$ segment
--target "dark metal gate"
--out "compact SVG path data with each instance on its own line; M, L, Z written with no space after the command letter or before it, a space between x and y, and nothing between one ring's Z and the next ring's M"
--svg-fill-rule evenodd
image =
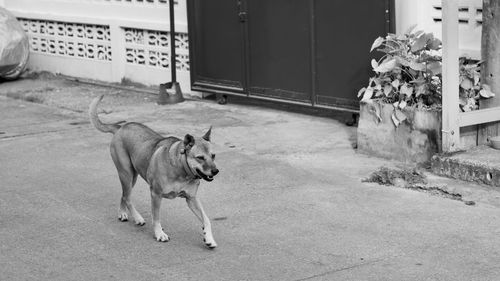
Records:
M377 37L393 31L394 0L221 0L214 1L199 0L188 0L188 9L190 44L191 82L193 90L205 92L241 95L260 98L354 111L360 110L356 95L359 89L365 85L371 75L370 62L372 55L368 52L372 42Z

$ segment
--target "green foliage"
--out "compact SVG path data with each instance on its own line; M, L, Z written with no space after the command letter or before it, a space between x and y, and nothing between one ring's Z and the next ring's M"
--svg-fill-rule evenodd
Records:
M470 111L478 109L478 100L481 98L489 98L494 96L495 94L491 92L489 85L485 84L480 84L480 62L474 63L469 60L465 58L460 58L460 66L459 70L460 76L459 84L460 82L459 93L459 104L462 111Z
M442 68L441 41L432 34L421 31L412 32L413 27L403 35L389 34L384 38L379 36L373 43L370 52L376 50L384 54L379 60L372 59L371 63L375 76L371 77L367 86L362 88L358 93L358 97L362 97L361 101L368 102L373 100L393 104L395 109L392 119L397 126L407 118L402 111L407 106L419 108L441 108L442 78ZM478 99L482 97L487 98L494 96L488 85L480 84L479 64L475 64L466 59L460 59L460 107L464 112L477 109Z

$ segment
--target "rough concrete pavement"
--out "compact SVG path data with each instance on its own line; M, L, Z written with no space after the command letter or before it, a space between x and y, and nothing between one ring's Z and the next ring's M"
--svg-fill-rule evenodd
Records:
M101 133L90 127L85 114L17 100L0 96L0 238L0 275L2 280L497 280L500 275L500 206L498 193L479 186L447 179L447 184L471 190L469 195L478 202L474 207L460 202L409 190L364 183L360 180L382 165L390 166L398 163L358 154L352 147L356 131L333 119L233 104L219 105L212 102L194 101L162 107L150 102L125 104L100 118L106 121L129 120L143 122L162 133L180 136L187 133L201 134L212 124L220 174L212 183L201 183L200 197L212 221L218 248L212 251L205 248L201 239L201 226L182 199L164 200L162 207L162 224L172 239L169 243L157 243L152 235L149 191L144 181L138 180L132 199L147 222L144 227L135 226L132 222L119 222L117 218L121 189L108 150L111 135Z

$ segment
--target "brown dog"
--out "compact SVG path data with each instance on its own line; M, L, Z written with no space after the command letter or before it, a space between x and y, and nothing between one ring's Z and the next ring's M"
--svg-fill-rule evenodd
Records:
M203 137L199 138L186 134L183 140L175 137L164 137L142 124L131 122L121 125L117 124L103 124L99 119L97 113L97 106L103 97L103 94L93 100L90 105L89 112L91 123L100 131L114 134L110 146L111 156L117 169L123 192L121 197L119 221L128 221L127 209L137 225L144 225L145 221L135 208L131 201L131 193L138 174L150 185L152 208L152 216L154 235L158 242L169 242L169 237L163 230L160 223L160 207L162 198L172 199L178 197L185 198L188 206L203 224L203 239L207 247L214 249L217 245L212 234L211 223L196 195L201 179L212 181L214 176L219 172L214 161L215 157L211 150L210 141L211 127Z

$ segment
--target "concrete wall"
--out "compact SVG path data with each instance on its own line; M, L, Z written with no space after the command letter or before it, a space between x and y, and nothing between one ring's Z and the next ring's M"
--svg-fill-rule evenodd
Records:
M110 82L119 82L125 79L148 85L156 85L170 81L171 74L170 61L170 43L169 12L167 0L0 0L19 19L30 38L31 50L28 68L36 70L46 70L67 75ZM179 0L175 2L176 22L176 30L175 43L176 47L177 77L184 92L190 89L189 60L189 42L187 34L187 12L185 0Z

